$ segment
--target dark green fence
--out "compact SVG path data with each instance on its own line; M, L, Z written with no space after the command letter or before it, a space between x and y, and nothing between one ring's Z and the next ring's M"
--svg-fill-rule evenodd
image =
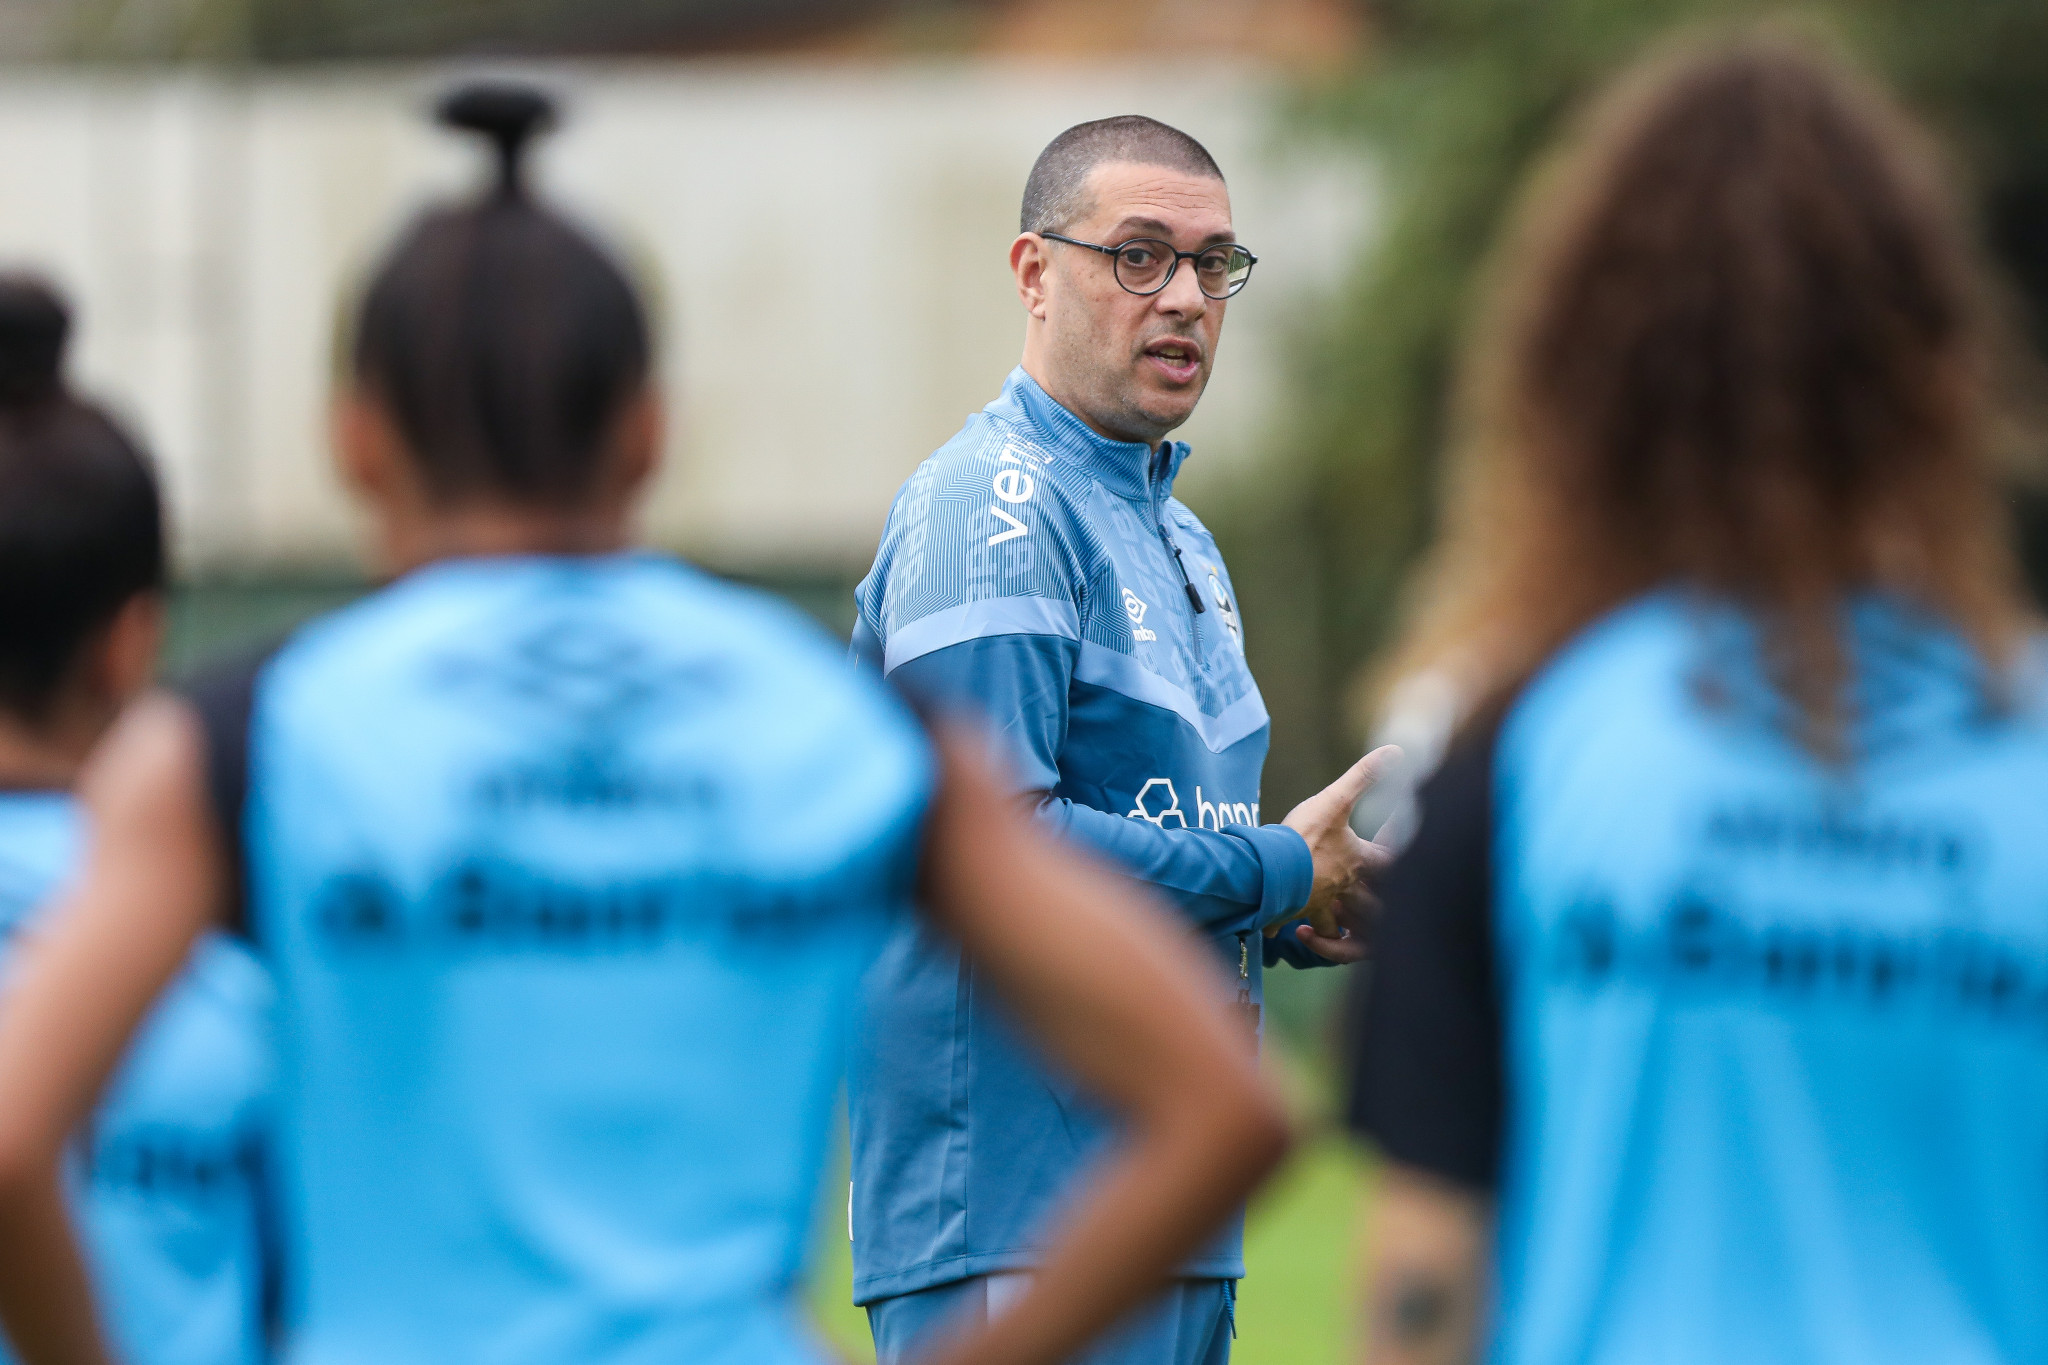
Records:
M165 667L172 676L180 676L214 659L263 648L308 619L346 604L366 592L370 586L360 578L340 577L253 576L244 578L207 578L181 583L172 594ZM850 634L853 621L852 578L824 574L734 576L780 595L800 606L843 639Z

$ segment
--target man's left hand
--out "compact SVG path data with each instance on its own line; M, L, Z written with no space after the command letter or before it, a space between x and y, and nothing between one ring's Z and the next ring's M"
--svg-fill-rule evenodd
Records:
M1300 924L1294 931L1297 941L1328 961L1338 964L1358 963L1369 955L1369 943L1364 914L1345 909L1338 914L1338 936L1322 935L1313 924Z

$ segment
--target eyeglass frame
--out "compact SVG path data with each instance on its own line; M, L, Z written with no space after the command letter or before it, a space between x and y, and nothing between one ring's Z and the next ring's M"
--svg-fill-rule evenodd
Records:
M1238 242L1217 243L1193 252L1181 251L1163 239L1143 236L1130 238L1115 246L1110 246L1082 241L1055 232L1039 231L1035 236L1085 248L1112 257L1112 276L1123 290L1137 297L1152 297L1163 291L1172 281L1181 260L1194 260L1211 251L1236 249L1243 252L1249 260L1244 276L1221 297L1210 295L1200 285L1197 270L1197 287L1204 297L1216 301L1224 301L1235 296L1249 281L1252 269L1258 262L1258 256ZM1159 285L1148 291L1133 289L1123 281L1116 267L1116 259L1124 249L1137 242L1157 243L1173 255L1173 259Z

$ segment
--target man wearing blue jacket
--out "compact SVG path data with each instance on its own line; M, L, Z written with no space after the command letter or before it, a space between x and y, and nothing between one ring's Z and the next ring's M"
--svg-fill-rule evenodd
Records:
M1367 880L1385 854L1350 831L1349 814L1382 757L1375 753L1278 824L1261 823L1260 783L1270 723L1245 659L1235 596L1215 540L1170 490L1189 448L1164 438L1190 416L1210 374L1227 300L1246 283L1257 258L1236 241L1221 171L1193 138L1148 118L1125 116L1072 127L1044 150L1030 174L1011 262L1028 321L1023 358L995 400L917 470L897 496L872 572L859 587L854 650L916 697L979 710L1005 739L1020 791L1043 820L1148 883L1215 943L1233 985L1223 1001L1257 1031L1264 966L1357 961ZM950 1319L998 1314L1034 1266L1046 1216L1110 1133L1087 1099L1039 1064L946 942L907 929L876 966L850 1080L855 1301L867 1305L882 1365L908 1360ZM1090 1352L1087 1365L1223 1365L1234 1330L1234 1284L1243 1273L1240 1219L1147 1311Z

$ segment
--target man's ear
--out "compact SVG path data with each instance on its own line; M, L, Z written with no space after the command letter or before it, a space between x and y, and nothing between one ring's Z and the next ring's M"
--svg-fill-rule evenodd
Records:
M1035 233L1022 233L1014 240L1010 254L1010 261L1021 301L1032 318L1043 321L1047 314L1049 287L1048 273L1050 262L1044 239Z

